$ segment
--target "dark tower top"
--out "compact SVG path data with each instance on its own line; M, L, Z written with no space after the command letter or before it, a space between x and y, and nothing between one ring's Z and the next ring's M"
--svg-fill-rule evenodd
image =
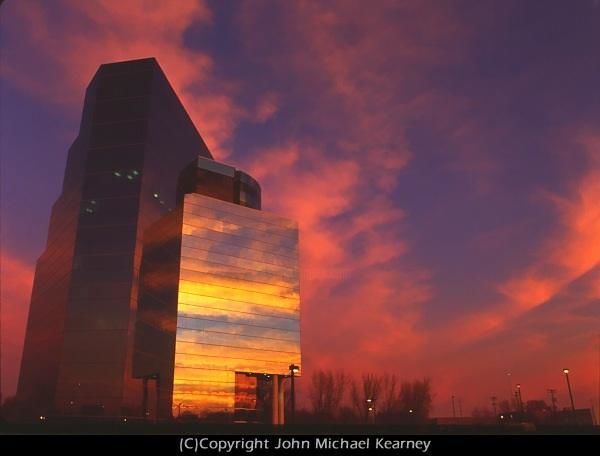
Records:
M178 204L182 204L183 196L187 193L196 193L259 210L261 209L261 188L257 181L245 172L238 170L231 166L201 157L199 157L184 168L178 180L177 196Z

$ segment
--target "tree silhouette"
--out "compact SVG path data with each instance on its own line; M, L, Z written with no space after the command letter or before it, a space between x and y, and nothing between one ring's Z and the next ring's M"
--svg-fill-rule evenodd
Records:
M431 383L429 377L422 380L416 380L412 382L404 382L401 387L399 397L399 415L405 419L414 422L422 421L428 418L432 406Z
M313 373L311 380L310 399L312 407L312 411L316 418L326 421L334 420L337 416L349 382L349 377L344 371L330 371L320 370Z
M375 374L369 373L367 374L363 374L360 382L353 381L351 385L351 398L354 409L361 421L368 422L370 416L375 416L377 412L377 406L381 390L382 378Z

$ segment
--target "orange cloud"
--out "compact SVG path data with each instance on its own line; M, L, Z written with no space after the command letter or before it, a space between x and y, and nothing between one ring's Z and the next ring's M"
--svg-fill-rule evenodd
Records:
M301 285L303 326L310 335L304 339L305 365L313 369L319 366L348 364L355 369L371 369L384 366L383 360L393 351L399 355L414 356L426 335L415 332L414 325L419 316L419 305L429 299L432 293L427 272L402 260L411 247L401 236L401 226L406 215L392 203L390 196L382 193L370 199L363 169L365 157L358 155L353 158L331 155L316 145L293 142L282 146L256 151L246 168L261 181L264 196L264 208L300 220Z
M504 337L529 316L530 312L552 300L562 300L561 313L553 313L551 319L535 321L538 326L551 325L553 321L562 321L565 325L574 319L571 311L582 302L600 298L596 281L591 279L583 296L569 297L568 290L574 283L595 269L600 261L600 249L596 248L600 241L600 163L600 136L587 132L577 137L577 143L582 146L590 165L584 175L572 185L570 193L563 195L544 193L543 203L550 202L556 210L557 222L548 238L542 241L542 245L531 264L517 272L497 286L503 298L489 303L450 323L448 329L440 331L436 336L447 347L454 350L491 339ZM521 353L531 353L534 349L549 348L547 337L537 332L518 336Z
M10 55L3 59L0 69L1 74L25 90L51 101L74 106L80 104L86 85L100 64L108 62L148 57L156 57L203 137L216 156L222 158L230 154L230 141L237 124L243 119L254 116L234 101L238 84L215 76L213 59L206 53L188 49L183 46L183 33L194 23L210 26L212 19L211 12L204 2L196 1L169 3L159 1L133 0L123 4L107 0L94 2L64 1L63 8L69 12L62 17L58 28L54 23L53 12L57 6L31 2L9 5L14 10L13 19L7 26L6 34L13 44ZM257 109L258 118L264 120L275 113L275 102L268 96ZM46 74L45 78L37 77L40 72Z
M258 122L264 122L268 120L274 116L278 110L280 102L279 97L276 93L271 92L264 95L259 101L255 109L254 120Z
M500 289L518 310L527 310L544 303L566 286L589 271L600 262L600 135L588 132L578 135L577 141L584 151L589 163L587 172L572 186L570 194L565 196L545 193L545 201L550 201L555 207L559 220L559 227L551 238L544 243L536 261L524 271L520 272L506 282L500 285Z
M550 202L555 210L557 220L530 264L499 285L503 299L490 303L455 322L448 322L448 328L435 336L436 342L446 348L433 355L430 361L440 358L440 367L452 359L459 370L447 366L441 367L436 377L443 376L448 380L439 389L447 397L460 391L467 385L477 382L486 386L488 392L462 393L469 397L473 406L484 404L489 395L494 393L506 398L510 390L505 373L512 372L512 389L515 383L526 385L526 399L546 398L546 391L549 387L558 389L559 407L569 407L569 401L562 373L562 367L568 367L578 375L576 399L576 407L589 407L596 394L598 343L598 320L597 303L600 298L600 251L597 247L600 239L600 135L587 131L574 137L574 145L580 146L587 159L586 171L574 181L566 192L560 195L544 193L544 198L536 201ZM464 358L474 361L465 364Z
M400 172L408 166L413 156L407 137L407 124L427 108L444 108L439 96L423 97L419 80L436 65L457 58L436 45L426 46L415 34L415 24L430 24L434 42L457 37L463 33L450 13L421 6L385 4L380 8L370 8L359 2L318 4L307 2L298 2L287 6L280 18L288 34L281 55L270 54L273 71L280 71L282 60L299 85L297 96L310 100L309 125L324 133L319 136L303 136L294 131L282 145L253 151L253 159L243 165L262 182L265 209L288 215L300 221L301 286L303 307L304 347L304 364L310 369L320 366L351 365L354 371L389 368L391 362L398 369L411 366L415 377L423 373L424 363L419 363L432 335L418 329L422 306L435 294L430 271L410 259L411 243L404 235L403 225L410 222L410 215L397 206L395 191ZM261 8L246 3L239 15L249 52L259 54L268 46L255 31L262 13Z
M488 125L477 116L481 101L450 93L429 81L441 64L462 63L474 30L455 16L451 8L417 4L386 3L375 9L358 2L326 3L297 2L279 16L289 34L279 56L255 33L263 11L248 3L240 15L250 53L259 54L268 48L273 71L279 71L283 60L302 86L297 92L310 100L309 125L323 132L318 138L291 137L284 146L258 152L260 158L247 167L260 178L265 194L265 208L289 214L301 221L301 254L305 276L301 282L306 328L310 328L310 338L304 338L305 365L312 367L350 365L356 371L392 365L419 375L428 370L434 377L442 403L455 392L487 403L493 391L507 391L506 369L522 369L521 377L535 383L537 398L545 395L544 376L556 369L549 353L567 354L570 348L552 349L553 339L541 331L559 321L568 321L580 328L580 322L564 309L553 317L525 320L528 311L553 297L597 262L596 236L600 233L592 207L599 198L592 184L600 181L596 172L591 172L587 183L580 181L579 188L589 199L569 194L567 207L558 210L561 225L532 264L497 286L489 278L491 294L499 288L502 294L474 304L467 289L462 292L463 303L439 299L440 305L457 306L457 312L434 328L422 328L422 306L436 295L434 274L411 261L411 242L403 236L403 224L411 222L411 214L399 209L393 193L401 172L415 156L408 139L407 126L419 120L444 138L447 148L434 156L445 169L467 175L478 193L488 193L496 186L491 178L500 168L489 144L507 135L506 125ZM525 373L542 353L544 357L537 380ZM339 177L324 170L349 163L354 166L340 166ZM511 237L516 229L512 226L501 235ZM521 327L526 320L532 328L529 333Z

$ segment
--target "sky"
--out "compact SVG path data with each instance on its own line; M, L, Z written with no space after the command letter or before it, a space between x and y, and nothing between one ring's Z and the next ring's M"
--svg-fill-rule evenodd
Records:
M461 398L464 413L490 405L490 396L506 399L515 383L521 383L523 399L549 399L547 389L556 388L559 408L570 405L562 368L569 367L576 407L598 407L600 351L600 8L599 0L557 1L332 1L85 1L6 1L0 8L0 240L2 319L2 396L15 393L35 263L45 244L51 206L60 193L68 148L77 135L85 87L101 63L155 56L216 159L246 170L262 183L263 209L298 220L300 229L303 377L297 384L304 404L311 373L320 368L344 369L356 376L368 372L391 372L404 379L432 378L435 416L451 415L451 395Z

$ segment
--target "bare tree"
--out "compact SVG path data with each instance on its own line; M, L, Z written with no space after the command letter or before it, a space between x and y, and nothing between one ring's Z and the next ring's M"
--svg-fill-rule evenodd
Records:
M381 379L381 390L377 405L378 409L378 415L383 416L389 416L394 414L398 407L399 385L398 377L394 374L389 374L385 373Z
M427 418L431 410L432 401L431 390L431 383L429 378L412 382L404 382L401 387L399 397L400 416L408 417L414 421L422 420Z
M368 422L387 423L416 422L425 420L429 415L432 403L431 382L428 378L411 382L406 381L402 383L396 374L385 374L381 375L372 373L364 374L358 379L352 379L341 371L336 372L322 370L313 372L310 393L313 416L320 420L342 420L346 422ZM348 386L350 390L350 402L352 409L344 406L344 394Z
M382 382L382 377L381 377L371 373L363 375L360 382L352 381L351 394L352 403L357 414L361 420L369 421L369 414L371 413L375 415L377 408L378 401L380 397Z
M328 371L320 370L313 373L311 381L310 399L311 401L313 414L321 419L327 420L335 418L338 413L346 391L350 379L344 371Z

